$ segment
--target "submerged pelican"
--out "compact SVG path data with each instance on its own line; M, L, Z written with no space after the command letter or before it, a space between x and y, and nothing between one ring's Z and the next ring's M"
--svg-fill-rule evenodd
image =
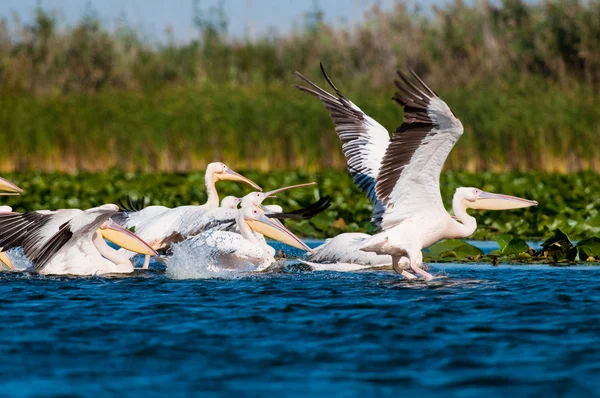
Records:
M24 191L17 186L13 183L5 179L0 177L0 196L15 195L20 195ZM6 253L3 250L0 246L0 264L3 264L10 269L14 269L13 265ZM12 212L12 208L9 206L0 206L0 213Z
M33 271L43 274L89 275L133 272L133 265L128 259L113 249L105 242L104 238L118 245L142 254L157 255L155 251L137 236L113 222L110 217L118 212L118 205L108 204L84 211L76 209L71 209L52 211L40 211L25 213L0 213L0 244L6 249L22 246L25 255L33 262Z
M220 162L208 164L205 177L208 199L204 205L196 206L180 206L172 209L162 206L150 206L138 211L128 212L123 212L113 218L117 223L126 228L135 228L136 234L146 241L152 247L156 250L166 250L173 242L178 242L189 236L188 230L193 222L208 209L218 208L219 199L215 183L222 180L243 182L257 189L262 190L259 186L247 178L239 174Z
M411 69L409 74L399 72L395 83L398 90L392 99L405 108L403 122L390 139L387 130L345 97L330 80L321 64L321 70L336 96L322 89L297 72L297 75L310 87L296 86L301 90L318 98L330 113L335 125L335 130L343 144L342 148L351 174L358 187L365 192L374 204L373 221L382 231L373 236L366 235L355 237L353 246L347 246L348 237L344 234L329 241L315 251L341 262L362 261L355 251L367 252L369 256L391 256L392 269L408 278L416 277L403 269L408 266L417 274L428 280L432 279L431 275L422 269L422 249L442 239L468 237L477 229L476 219L467 213L465 209L504 210L534 206L537 202L510 196L485 192L476 188L457 188L453 200L454 218L445 210L440 193L439 180L443 165L452 148L463 133L463 126L446 104ZM368 261L379 261L378 257L369 257Z
M308 246L276 220L268 217L263 210L256 206L249 206L237 210L236 223L239 233L228 231L211 230L200 234L192 239L174 247L172 257L166 260L167 268L170 261L176 261L180 251L185 252L191 247L196 247L199 241L202 248L207 250L211 266L222 269L249 270L259 271L265 269L275 261L274 250L256 235L263 235L306 251L311 250Z

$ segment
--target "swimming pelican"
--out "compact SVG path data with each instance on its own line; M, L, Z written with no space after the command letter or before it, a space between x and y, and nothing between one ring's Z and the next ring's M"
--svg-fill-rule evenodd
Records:
M476 188L458 188L453 198L454 218L444 208L439 187L439 180L443 165L452 148L463 133L463 125L446 104L411 69L409 74L399 72L395 83L398 90L392 99L405 108L403 122L390 139L387 130L345 97L330 80L321 64L321 69L327 81L337 95L333 95L319 87L297 72L297 74L309 87L297 86L297 88L318 98L330 113L336 127L336 131L343 144L342 148L355 183L365 192L374 204L373 222L382 230L373 236L364 237L354 249L391 257L393 269L408 278L416 277L403 269L408 265L417 274L428 280L432 279L431 275L422 269L422 249L442 239L468 237L477 229L476 219L467 213L466 209L503 210L534 206L537 202L510 196L485 192Z
M219 204L219 197L214 184L218 181L224 180L244 182L259 190L263 191L258 185L229 168L221 162L208 164L205 177L208 199L204 205L196 206L180 206L172 209L162 206L150 206L134 212L123 212L113 218L118 224L128 229L135 228L135 233L156 250L166 250L172 243L182 241L189 235L188 230L191 222L195 220L207 210L217 208Z
M184 253L198 245L208 250L210 266L224 269L247 270L260 271L265 269L271 264L275 262L274 250L262 240L258 239L256 234L265 235L271 238L293 246L306 251L312 250L292 233L275 220L267 217L263 210L256 206L249 206L237 210L236 222L239 233L227 231L210 230L180 244L173 247L173 256L165 261L169 268L169 263L177 260L180 251Z
M11 195L20 195L24 191L17 186L13 183L5 179L0 177L0 195L4 196ZM0 264L3 264L13 271L15 268L7 255L0 246ZM9 206L0 206L0 213L12 212L12 208Z
M261 205L262 201L268 197L275 197L274 195L283 191L295 188L316 185L316 181L311 183L299 184L280 188L267 192L253 192L240 199L230 196L223 199L220 207L207 209L200 212L191 212L187 216L178 226L177 234L171 240L160 246L155 250L166 250L170 248L172 244L180 242L198 235L203 232L210 230L216 230L237 232L236 218L238 213L237 206L240 202L243 208L252 205ZM127 198L127 210L138 210L143 206L144 202L135 202ZM151 231L147 232L147 227L141 230L136 228L136 233L143 239L147 240L151 239ZM306 209L306 218L310 218L319 212L312 207ZM121 248L120 253L130 258L138 254ZM149 268L150 258L146 255L142 268L145 269ZM123 225L124 221L120 218L123 213L114 217L119 224ZM301 209L294 212L284 214L300 214L305 209ZM281 218L286 217L282 212L278 212ZM257 238L264 241L264 237L262 235ZM267 206L266 211L272 213L273 209L269 210Z
M54 211L40 211L25 213L0 213L0 244L6 249L22 246L24 253L33 263L33 270L41 274L50 274L89 275L133 272L133 266L129 260L113 249L105 242L105 238L120 246L142 254L157 255L155 251L137 236L113 222L110 217L118 212L118 205L108 204L84 211L76 209L70 209Z
M226 209L236 209L241 201L241 198L240 198L233 196L226 196L226 197L222 199L220 207Z

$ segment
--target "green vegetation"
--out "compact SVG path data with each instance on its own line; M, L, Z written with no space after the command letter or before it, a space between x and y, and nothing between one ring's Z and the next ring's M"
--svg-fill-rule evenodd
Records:
M424 251L424 261L446 262L451 261L472 262L489 262L495 265L504 262L529 264L536 263L549 263L556 266L566 266L576 264L581 262L594 263L600 262L600 237L595 236L573 243L566 234L557 228L549 239L545 240L538 251L528 245L523 239L515 238L510 235L501 235L496 238L500 248L495 250L486 255L479 248L460 240L448 240L437 243Z
M168 36L163 43L150 43L123 21L115 33L106 31L91 8L77 26L60 27L58 15L39 10L31 25L5 19L0 21L0 134L0 171L102 171L109 170L178 172L200 170L210 161L221 159L233 167L262 170L303 169L311 172L330 167L341 169L345 164L330 120L318 101L289 87L297 82L292 71L299 70L323 86L317 64L323 60L336 84L361 107L393 132L401 120L401 110L391 102L395 69L404 65L411 66L447 101L465 126L465 135L450 156L448 169L474 171L534 171L561 172L600 169L596 148L600 145L600 2L580 0L533 2L506 0L500 3L483 1L470 6L459 2L431 10L416 10L400 0L390 12L373 8L362 25L335 29L325 24L318 8L307 14L306 25L285 36L270 35L255 40L227 38L227 17L220 8L194 11L199 38L189 43L177 43Z
M327 167L344 168L345 162L331 120L319 101L288 86L252 87L212 86L206 85L201 88L170 88L145 95L126 92L117 92L59 97L0 97L0 146L7 149L0 158L0 170L34 170L74 172L78 170L101 171L113 168L131 171L178 171L203 170L207 163L220 158L232 167L266 170L303 168L312 171ZM598 98L589 90L563 92L555 88L538 88L531 80L531 89L520 92L516 89L458 87L441 93L465 125L465 133L448 160L447 167L471 171L486 170L499 171L536 169L561 172L583 169L600 170L597 148L600 143L600 116ZM391 87L387 92L365 93L350 90L347 95L392 132L401 122L402 109L389 99L394 91Z
M487 212L470 210L478 221L479 227L473 239L505 239L508 248L520 247L503 235L508 234L515 238L541 240L551 235L555 229L560 229L577 241L600 234L600 186L594 173L584 172L567 175L536 173L507 173L503 174L446 172L442 177L442 192L445 204L449 209L454 190L460 186L478 187L487 191L509 194L537 200L540 206L522 210ZM128 173L113 171L102 173L81 173L73 175L36 173L32 172L4 175L24 189L26 193L20 197L1 197L1 203L13 206L16 211L65 208L88 208L107 203L114 203L126 194L135 197L147 196L152 204L162 204L170 207L189 204L202 204L206 201L203 173ZM301 236L319 238L331 237L343 232L374 232L374 227L370 224L371 206L365 196L355 188L347 171L328 170L320 172L276 172L264 173L249 171L243 173L267 190L303 182L318 181L316 188L303 188L278 194L277 203L290 210L309 204L328 194L333 199L331 208L311 220L297 222L289 221L290 228ZM251 188L236 183L220 182L217 186L221 198L227 195L244 196Z

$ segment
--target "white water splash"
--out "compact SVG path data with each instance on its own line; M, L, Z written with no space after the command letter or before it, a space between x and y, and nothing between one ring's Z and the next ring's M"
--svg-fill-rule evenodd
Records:
M205 238L201 235L180 243L172 245L171 249L172 253L165 261L167 278L176 279L199 279L222 278L232 279L242 277L246 272L255 270L256 266L250 263L251 269L244 267L240 269L222 268L216 259L215 253L206 243Z
M12 249L6 252L6 253L14 267L16 271L24 271L28 269L33 268L33 264L24 254L22 248L18 248Z

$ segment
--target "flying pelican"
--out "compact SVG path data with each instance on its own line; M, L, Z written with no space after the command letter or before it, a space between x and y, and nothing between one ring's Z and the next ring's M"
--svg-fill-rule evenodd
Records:
M173 250L173 256L166 260L167 268L178 260L179 253L185 253L199 246L208 250L210 266L224 269L247 270L262 271L275 261L273 249L262 240L258 239L256 234L265 235L271 238L293 246L306 251L312 250L280 223L266 215L263 210L256 206L248 206L237 210L236 222L239 233L227 231L212 230L204 232L193 238L175 246Z
M22 246L25 256L32 261L35 273L50 274L89 275L133 272L133 266L129 260L110 247L103 238L107 239L118 245L142 254L157 255L155 251L137 236L113 222L110 217L118 212L118 205L108 204L84 211L76 209L71 209L52 211L40 211L25 213L0 213L0 244L6 249Z
M128 212L123 212L113 218L118 224L128 229L135 228L136 234L146 241L156 250L163 250L167 248L173 243L185 239L190 222L197 219L199 215L210 209L218 208L219 200L215 185L217 181L224 180L244 182L259 190L263 191L258 185L234 171L221 162L208 164L205 177L208 199L204 205L196 206L180 206L172 209L162 206L149 206L138 211Z
M439 187L439 180L443 165L452 148L463 133L463 125L446 104L411 69L409 74L399 72L395 83L398 90L392 99L405 108L403 122L390 139L387 130L344 96L331 81L321 65L321 70L336 96L322 89L296 71L297 75L310 87L296 86L297 88L318 98L329 112L336 126L335 130L343 144L342 148L351 174L358 187L365 192L374 204L373 221L382 231L372 236L363 236L353 249L376 254L391 256L392 269L408 278L416 277L403 269L408 265L417 274L428 280L432 279L431 275L422 269L422 249L442 239L468 237L477 229L476 219L467 213L465 209L502 210L521 208L537 205L537 202L515 197L485 192L476 188L457 188L453 198L454 218L444 208ZM335 248L330 247L337 241L333 240L329 242L331 253ZM346 256L335 250L338 259Z
M5 179L0 177L0 195L5 196L20 195L24 191L17 186L13 183ZM0 246L0 263L2 263L10 269L14 270L15 268L7 255ZM9 206L0 206L0 213L12 212L12 208Z

